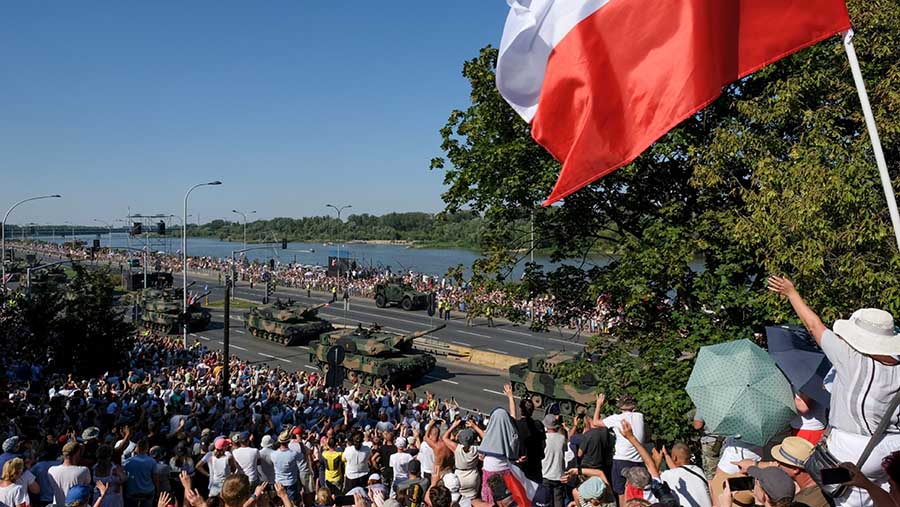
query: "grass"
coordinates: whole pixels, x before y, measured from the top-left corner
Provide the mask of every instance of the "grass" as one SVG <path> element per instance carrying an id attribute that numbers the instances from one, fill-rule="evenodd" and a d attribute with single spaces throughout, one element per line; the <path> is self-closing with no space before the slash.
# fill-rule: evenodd
<path id="1" fill-rule="evenodd" d="M 231 302 L 230 309 L 239 309 L 248 310 L 254 308 L 260 304 L 258 302 L 240 298 L 234 298 Z M 224 308 L 224 299 L 222 300 L 213 301 L 205 306 L 212 308 Z"/>

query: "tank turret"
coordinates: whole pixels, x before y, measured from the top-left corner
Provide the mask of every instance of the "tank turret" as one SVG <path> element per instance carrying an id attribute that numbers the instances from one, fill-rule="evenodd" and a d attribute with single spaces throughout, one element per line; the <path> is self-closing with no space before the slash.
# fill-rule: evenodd
<path id="1" fill-rule="evenodd" d="M 386 384 L 395 384 L 405 380 L 418 379 L 432 369 L 437 362 L 433 355 L 415 350 L 413 344 L 415 339 L 440 330 L 447 326 L 443 324 L 426 330 L 403 335 L 382 330 L 379 326 L 347 328 L 323 335 L 315 345 L 311 347 L 310 360 L 324 370 L 327 368 L 327 352 L 332 346 L 339 345 L 345 350 L 345 359 L 342 365 L 345 371 L 345 378 L 353 383 L 358 381 L 370 386 Z"/>
<path id="2" fill-rule="evenodd" d="M 312 306 L 301 305 L 291 299 L 285 302 L 278 300 L 273 303 L 254 307 L 245 316 L 245 326 L 253 336 L 271 341 L 287 346 L 291 346 L 316 339 L 323 333 L 333 330 L 331 323 L 318 316 L 318 310 L 328 306 L 328 302 Z"/>

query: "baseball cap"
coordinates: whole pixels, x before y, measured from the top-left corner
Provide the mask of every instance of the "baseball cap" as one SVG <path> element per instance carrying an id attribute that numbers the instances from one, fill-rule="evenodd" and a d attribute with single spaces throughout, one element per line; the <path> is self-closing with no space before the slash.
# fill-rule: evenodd
<path id="1" fill-rule="evenodd" d="M 557 416 L 550 414 L 546 414 L 542 420 L 543 426 L 547 429 L 558 429 L 559 425 Z"/>
<path id="2" fill-rule="evenodd" d="M 78 484 L 71 487 L 66 494 L 65 502 L 67 507 L 72 506 L 77 506 L 86 505 L 90 500 L 92 493 L 92 487 L 82 484 Z"/>
<path id="3" fill-rule="evenodd" d="M 296 426 L 292 428 L 291 433 L 293 435 L 298 435 L 298 436 L 303 434 L 303 430 L 301 427 L 297 426 Z"/>
<path id="4" fill-rule="evenodd" d="M 368 477 L 368 481 L 380 481 L 382 480 L 381 476 L 377 473 L 373 473 Z"/>
<path id="5" fill-rule="evenodd" d="M 216 450 L 222 450 L 233 444 L 232 440 L 224 437 L 220 437 L 215 440 L 214 445 Z"/>
<path id="6" fill-rule="evenodd" d="M 795 486 L 793 481 L 789 475 L 784 471 L 775 467 L 759 468 L 761 467 L 749 467 L 748 474 L 756 479 L 772 503 L 778 502 L 785 499 L 792 500 L 795 493 Z"/>

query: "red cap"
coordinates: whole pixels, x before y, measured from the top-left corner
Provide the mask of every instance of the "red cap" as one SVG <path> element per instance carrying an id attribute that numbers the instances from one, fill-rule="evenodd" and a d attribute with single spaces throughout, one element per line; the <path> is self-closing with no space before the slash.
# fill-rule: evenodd
<path id="1" fill-rule="evenodd" d="M 291 431 L 291 434 L 294 435 L 302 435 L 303 433 L 303 429 L 299 427 L 295 426 Z"/>
<path id="2" fill-rule="evenodd" d="M 215 449 L 218 450 L 223 450 L 227 447 L 232 445 L 232 440 L 225 438 L 220 438 L 215 441 Z"/>

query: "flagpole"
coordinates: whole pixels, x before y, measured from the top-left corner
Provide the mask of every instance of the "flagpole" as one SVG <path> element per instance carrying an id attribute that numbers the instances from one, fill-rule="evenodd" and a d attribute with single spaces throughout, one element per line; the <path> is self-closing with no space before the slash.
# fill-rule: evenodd
<path id="1" fill-rule="evenodd" d="M 879 170 L 881 181 L 886 199 L 898 249 L 900 251 L 900 215 L 892 186 L 873 113 L 870 104 L 855 49 L 852 42 L 853 34 L 852 29 L 843 33 L 843 41 L 863 111 L 870 139 L 874 152 L 877 166 Z"/>

